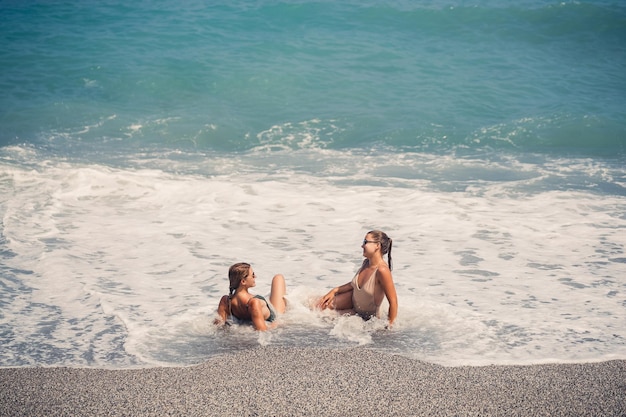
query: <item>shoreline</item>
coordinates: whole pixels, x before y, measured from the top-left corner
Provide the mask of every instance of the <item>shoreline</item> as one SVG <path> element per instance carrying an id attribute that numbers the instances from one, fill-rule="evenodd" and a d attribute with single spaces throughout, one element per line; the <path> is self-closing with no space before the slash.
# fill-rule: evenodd
<path id="1" fill-rule="evenodd" d="M 374 352 L 359 348 L 344 350 L 304 348 L 260 347 L 211 358 L 202 364 L 190 366 L 117 370 L 88 368 L 42 367 L 0 368 L 0 416 L 132 415 L 137 416 L 185 415 L 206 416 L 446 416 L 452 415 L 509 416 L 613 416 L 626 415 L 626 360 L 580 363 L 524 365 L 501 365 L 446 367 L 399 356 Z"/>

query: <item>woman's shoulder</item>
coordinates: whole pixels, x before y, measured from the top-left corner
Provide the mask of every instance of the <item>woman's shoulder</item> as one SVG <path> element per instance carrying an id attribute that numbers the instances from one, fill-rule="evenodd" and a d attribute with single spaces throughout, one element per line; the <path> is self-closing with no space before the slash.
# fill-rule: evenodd
<path id="1" fill-rule="evenodd" d="M 383 261 L 379 265 L 378 263 L 377 270 L 380 271 L 389 271 L 389 268 L 387 263 Z"/>
<path id="2" fill-rule="evenodd" d="M 383 263 L 379 265 L 377 269 L 376 274 L 379 277 L 390 277 L 391 275 L 391 271 L 386 263 Z"/>
<path id="3" fill-rule="evenodd" d="M 253 296 L 247 301 L 247 305 L 250 310 L 258 309 L 263 307 L 263 299 L 259 296 Z"/>

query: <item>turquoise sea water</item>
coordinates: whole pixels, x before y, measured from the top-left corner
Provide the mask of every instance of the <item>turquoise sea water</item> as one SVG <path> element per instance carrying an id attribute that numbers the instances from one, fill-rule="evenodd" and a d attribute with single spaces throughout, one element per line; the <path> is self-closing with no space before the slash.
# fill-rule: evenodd
<path id="1" fill-rule="evenodd" d="M 0 366 L 61 365 L 117 367 L 196 363 L 217 353 L 262 344 L 349 346 L 360 345 L 445 364 L 512 363 L 626 358 L 626 5 L 619 1 L 346 1 L 177 2 L 164 0 L 133 2 L 0 2 Z M 395 278 L 401 302 L 398 324 L 392 333 L 380 332 L 379 323 L 332 317 L 306 309 L 307 299 L 349 280 L 362 259 L 358 242 L 372 228 L 381 228 L 394 238 Z M 258 292 L 266 291 L 273 272 L 287 275 L 292 307 L 281 330 L 260 336 L 239 328 L 224 336 L 209 325 L 219 297 L 227 288 L 227 266 L 241 260 L 252 262 L 261 277 Z"/>
<path id="2" fill-rule="evenodd" d="M 377 144 L 420 150 L 445 151 L 454 146 L 523 150 L 613 154 L 624 149 L 624 126 L 626 6 L 616 1 L 568 2 L 532 1 L 503 6 L 500 2 L 231 2 L 223 3 L 154 1 L 128 5 L 106 2 L 3 2 L 2 10 L 1 144 L 23 143 L 46 144 L 59 142 L 59 153 L 73 142 L 100 144 L 108 139 L 123 147 L 151 145 L 227 151 L 249 150 L 261 144 L 285 144 L 284 136 L 262 134 L 275 126 L 289 126 L 295 136 L 315 131 L 314 144 L 330 148 L 367 147 Z M 286 146 L 312 146 L 296 139 Z"/>

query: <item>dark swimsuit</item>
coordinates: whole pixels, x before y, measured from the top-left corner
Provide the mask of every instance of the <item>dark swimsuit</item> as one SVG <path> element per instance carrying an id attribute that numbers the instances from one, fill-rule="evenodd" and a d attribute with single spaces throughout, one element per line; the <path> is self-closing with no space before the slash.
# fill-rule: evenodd
<path id="1" fill-rule="evenodd" d="M 273 322 L 276 318 L 276 313 L 272 305 L 262 296 L 258 295 L 253 295 L 248 302 L 248 306 L 251 299 L 252 301 L 252 298 L 256 298 L 261 300 L 265 302 L 270 312 L 270 316 L 265 320 L 268 322 Z"/>
<path id="2" fill-rule="evenodd" d="M 257 295 L 253 295 L 255 296 L 250 297 L 245 307 L 249 309 L 249 304 L 252 299 L 255 298 L 259 299 L 265 302 L 270 312 L 270 316 L 265 320 L 268 322 L 273 322 L 276 318 L 276 313 L 271 303 L 266 300 L 263 296 Z M 247 319 L 241 319 L 235 315 L 231 312 L 230 311 L 230 316 L 243 321 L 250 321 Z M 230 310 L 230 304 L 229 305 L 229 312 Z M 229 298 L 229 303 L 230 303 L 230 299 Z"/>
<path id="3" fill-rule="evenodd" d="M 274 310 L 274 306 L 269 302 L 263 296 L 259 295 L 253 295 L 248 301 L 247 305 L 246 303 L 246 308 L 250 309 L 250 302 L 253 298 L 257 298 L 262 301 L 265 301 L 265 303 L 270 311 L 270 316 L 264 321 L 272 322 L 277 319 L 276 318 L 276 311 Z M 241 319 L 233 314 L 231 310 L 230 309 L 230 297 L 228 300 L 228 309 L 230 316 L 236 318 L 237 320 L 250 321 L 247 319 Z"/>

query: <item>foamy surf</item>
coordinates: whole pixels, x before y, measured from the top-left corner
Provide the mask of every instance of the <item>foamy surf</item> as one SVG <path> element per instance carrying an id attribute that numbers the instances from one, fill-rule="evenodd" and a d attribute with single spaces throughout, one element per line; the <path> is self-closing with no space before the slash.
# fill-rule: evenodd
<path id="1" fill-rule="evenodd" d="M 370 174 L 359 170 L 339 176 L 306 174 L 285 165 L 274 173 L 259 169 L 257 153 L 221 160 L 211 160 L 210 173 L 201 176 L 199 164 L 191 174 L 176 174 L 153 167 L 120 168 L 44 158 L 38 166 L 26 168 L 15 160 L 39 158 L 39 154 L 16 148 L 1 164 L 5 281 L 5 318 L 25 331 L 13 335 L 2 358 L 4 364 L 71 363 L 104 366 L 133 366 L 139 364 L 189 364 L 226 351 L 258 345 L 349 347 L 359 345 L 444 364 L 527 363 L 549 360 L 580 361 L 623 355 L 625 343 L 620 329 L 625 317 L 621 294 L 626 263 L 623 253 L 624 198 L 588 191 L 535 188 L 542 170 L 555 170 L 548 163 L 534 171 L 522 162 L 522 174 L 508 181 L 480 179 L 456 180 L 459 191 L 443 192 L 422 176 L 398 177 L 382 165 L 364 163 L 364 170 L 387 171 L 387 176 L 368 183 L 361 180 Z M 308 308 L 311 299 L 351 279 L 361 261 L 359 241 L 372 228 L 383 228 L 394 240 L 394 275 L 401 305 L 397 323 L 391 331 L 384 330 L 384 320 L 363 321 L 356 317 L 337 317 Z M 221 333 L 211 326 L 220 295 L 226 294 L 228 265 L 241 260 L 251 262 L 260 278 L 257 293 L 266 295 L 272 274 L 281 273 L 287 277 L 290 306 L 278 330 L 262 336 L 241 325 Z M 436 170 L 473 163 L 430 157 L 409 162 L 415 171 Z M 613 169 L 579 161 L 591 173 Z M 348 152 L 339 157 L 356 165 L 364 160 Z M 29 351 L 18 348 L 29 343 Z"/>

